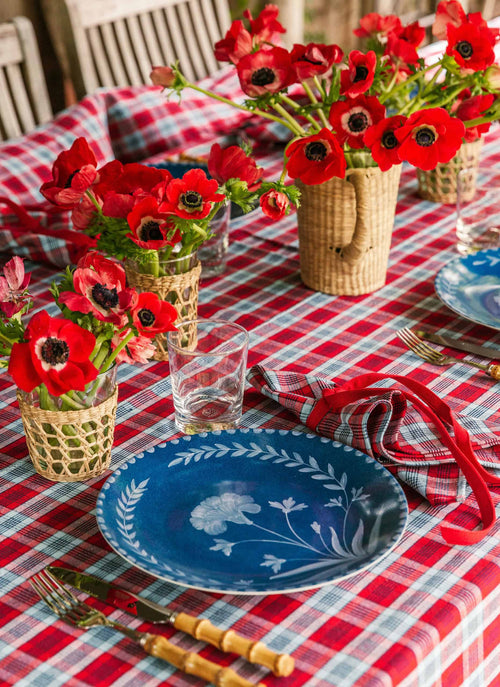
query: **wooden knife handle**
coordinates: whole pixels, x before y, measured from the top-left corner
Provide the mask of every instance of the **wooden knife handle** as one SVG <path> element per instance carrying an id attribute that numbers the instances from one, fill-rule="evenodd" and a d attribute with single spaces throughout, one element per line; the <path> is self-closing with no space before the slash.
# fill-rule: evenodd
<path id="1" fill-rule="evenodd" d="M 500 381 L 500 365 L 495 365 L 493 364 L 489 366 L 488 370 L 488 374 L 495 379 L 499 381 Z"/>
<path id="2" fill-rule="evenodd" d="M 261 642 L 251 641 L 239 635 L 232 630 L 222 630 L 213 625 L 208 619 L 198 618 L 181 612 L 175 617 L 174 627 L 189 634 L 197 639 L 210 643 L 225 652 L 232 652 L 244 657 L 250 662 L 262 665 L 270 669 L 277 676 L 289 676 L 294 668 L 294 660 L 289 654 L 278 654 L 268 648 Z"/>
<path id="3" fill-rule="evenodd" d="M 221 666 L 198 655 L 175 645 L 162 636 L 146 633 L 141 643 L 145 650 L 152 656 L 163 659 L 188 674 L 197 676 L 219 687 L 265 687 L 264 683 L 255 684 L 243 678 L 230 668 Z"/>

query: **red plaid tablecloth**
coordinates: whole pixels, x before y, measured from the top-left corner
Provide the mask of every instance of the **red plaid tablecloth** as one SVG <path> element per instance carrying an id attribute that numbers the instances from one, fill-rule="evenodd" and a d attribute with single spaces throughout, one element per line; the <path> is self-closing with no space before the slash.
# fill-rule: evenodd
<path id="1" fill-rule="evenodd" d="M 219 627 L 230 628 L 295 657 L 297 667 L 290 677 L 278 678 L 234 655 L 226 655 L 168 627 L 160 630 L 175 643 L 233 668 L 248 679 L 275 687 L 438 687 L 500 685 L 498 630 L 500 614 L 500 524 L 478 545 L 450 548 L 439 535 L 442 522 L 471 527 L 477 518 L 475 499 L 435 507 L 407 488 L 410 518 L 403 539 L 382 561 L 352 577 L 315 590 L 264 597 L 220 595 L 177 587 L 133 568 L 107 545 L 96 524 L 95 501 L 105 478 L 77 484 L 53 484 L 36 475 L 29 460 L 13 385 L 6 374 L 0 374 L 0 582 L 0 684 L 22 687 L 65 685 L 73 687 L 192 686 L 204 683 L 144 654 L 140 648 L 104 627 L 83 633 L 58 621 L 35 596 L 27 579 L 50 562 L 86 570 L 171 607 L 207 617 Z M 295 215 L 272 224 L 258 212 L 232 221 L 227 273 L 202 283 L 199 312 L 204 318 L 216 315 L 239 323 L 250 331 L 249 366 L 261 364 L 270 369 L 320 374 L 339 384 L 368 371 L 407 376 L 424 383 L 461 415 L 488 424 L 494 421 L 499 406 L 498 384 L 482 373 L 459 365 L 436 369 L 417 358 L 400 343 L 395 332 L 403 326 L 453 330 L 456 334 L 500 348 L 500 333 L 459 317 L 441 303 L 434 290 L 434 275 L 454 256 L 454 208 L 422 201 L 417 197 L 415 170 L 404 168 L 386 286 L 373 294 L 357 297 L 333 297 L 306 289 L 300 281 Z M 96 138 L 103 160 L 115 154 L 158 158 L 189 146 L 199 153 L 212 138 L 242 125 L 240 119 L 215 125 L 219 112 L 210 110 L 210 104 L 170 112 L 157 90 L 129 90 L 97 93 L 57 121 L 58 127 L 0 146 L 0 194 L 25 203 L 40 203 L 37 190 L 58 151 L 79 134 Z M 135 455 L 175 436 L 168 362 L 135 367 L 122 365 L 119 370 L 119 402 L 112 470 Z M 304 429 L 295 416 L 248 385 L 242 426 Z M 32 277 L 36 298 L 49 301 L 48 286 L 55 271 L 35 264 Z M 500 161 L 500 131 L 488 135 L 483 150 L 484 174 Z M 279 167 L 279 158 L 263 148 L 258 153 L 270 175 Z M 141 629 L 152 629 L 117 611 L 113 617 Z M 500 500 L 498 490 L 492 490 L 496 505 Z"/>

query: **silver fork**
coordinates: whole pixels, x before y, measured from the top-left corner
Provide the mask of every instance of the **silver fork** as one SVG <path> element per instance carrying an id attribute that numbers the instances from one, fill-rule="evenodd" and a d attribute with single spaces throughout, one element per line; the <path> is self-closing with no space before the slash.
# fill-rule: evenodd
<path id="1" fill-rule="evenodd" d="M 496 380 L 500 380 L 500 365 L 478 363 L 468 360 L 456 358 L 443 353 L 430 346 L 419 338 L 413 331 L 408 328 L 404 328 L 396 332 L 397 335 L 408 348 L 418 356 L 427 362 L 435 365 L 442 366 L 458 363 L 469 365 L 484 371 L 490 376 Z"/>
<path id="2" fill-rule="evenodd" d="M 70 625 L 86 630 L 93 626 L 104 626 L 113 628 L 139 643 L 149 654 L 167 661 L 184 672 L 204 679 L 216 685 L 223 685 L 229 687 L 255 687 L 255 684 L 241 677 L 232 669 L 223 667 L 200 656 L 195 653 L 187 651 L 167 641 L 164 636 L 140 632 L 111 620 L 103 613 L 81 601 L 64 585 L 57 580 L 50 572 L 45 569 L 34 575 L 30 580 L 31 585 L 41 598 L 53 612 Z M 266 687 L 261 682 L 256 687 Z"/>

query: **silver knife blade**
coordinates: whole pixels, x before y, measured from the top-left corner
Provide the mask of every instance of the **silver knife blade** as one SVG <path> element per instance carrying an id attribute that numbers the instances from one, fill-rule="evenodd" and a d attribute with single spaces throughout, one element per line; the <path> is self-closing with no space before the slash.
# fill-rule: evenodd
<path id="1" fill-rule="evenodd" d="M 177 614 L 160 605 L 141 597 L 92 575 L 56 566 L 48 566 L 48 570 L 59 580 L 65 583 L 119 609 L 126 611 L 132 615 L 153 623 L 174 623 Z"/>
<path id="2" fill-rule="evenodd" d="M 416 330 L 414 333 L 420 338 L 444 346 L 479 356 L 484 358 L 496 360 L 500 360 L 500 349 L 497 350 L 460 339 L 454 338 L 439 334 L 435 334 L 422 330 Z"/>

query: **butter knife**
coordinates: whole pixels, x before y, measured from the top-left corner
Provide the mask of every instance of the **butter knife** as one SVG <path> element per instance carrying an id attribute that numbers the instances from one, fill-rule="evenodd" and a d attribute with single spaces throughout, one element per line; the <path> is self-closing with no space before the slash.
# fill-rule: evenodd
<path id="1" fill-rule="evenodd" d="M 476 355 L 484 358 L 496 360 L 500 360 L 500 349 L 496 350 L 491 348 L 465 341 L 461 339 L 454 338 L 443 335 L 430 333 L 422 330 L 417 330 L 413 332 L 420 338 L 444 346 Z"/>
<path id="2" fill-rule="evenodd" d="M 230 630 L 225 631 L 213 625 L 208 619 L 198 618 L 182 612 L 176 612 L 92 575 L 57 566 L 48 566 L 47 570 L 59 580 L 102 601 L 151 623 L 168 623 L 177 629 L 185 632 L 197 639 L 210 643 L 225 652 L 233 652 L 245 658 L 252 663 L 260 664 L 268 668 L 277 676 L 289 676 L 294 668 L 294 659 L 286 654 L 277 654 L 258 641 L 251 641 Z"/>

